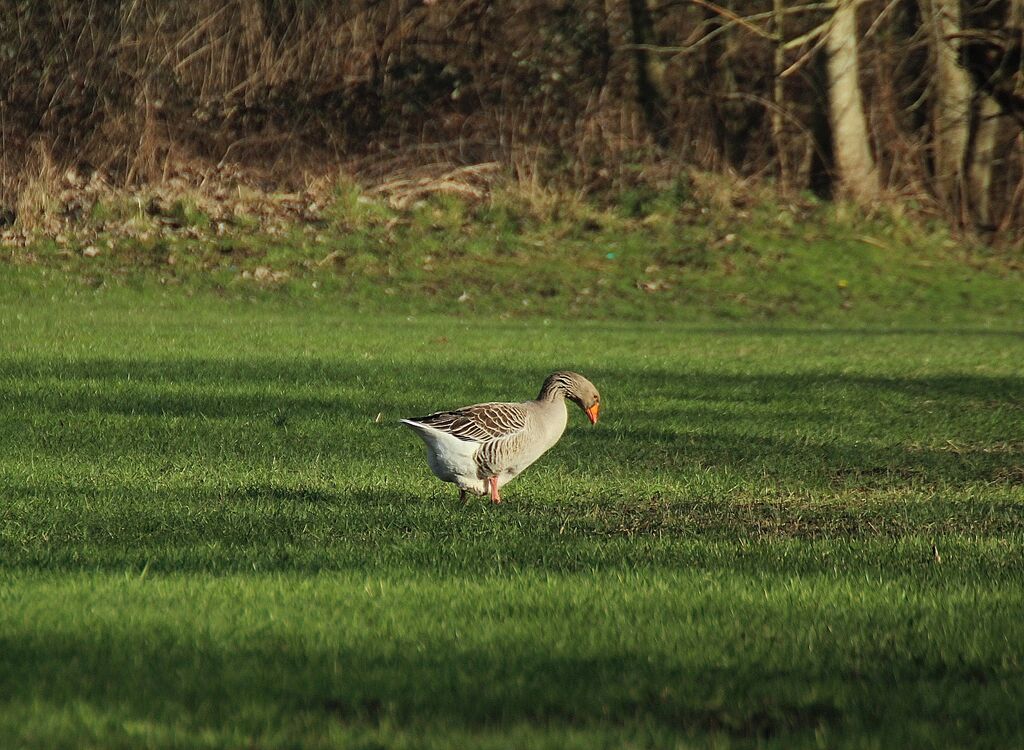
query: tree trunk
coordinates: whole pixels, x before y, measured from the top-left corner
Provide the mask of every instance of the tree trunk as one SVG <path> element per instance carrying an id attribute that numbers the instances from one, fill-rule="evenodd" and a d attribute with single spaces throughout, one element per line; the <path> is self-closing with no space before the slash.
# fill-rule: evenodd
<path id="1" fill-rule="evenodd" d="M 641 92 L 644 73 L 636 52 L 631 48 L 635 43 L 630 3 L 623 0 L 604 0 L 605 20 L 609 48 L 608 71 L 600 97 L 603 105 L 611 115 L 617 110 L 618 124 L 607 129 L 606 137 L 616 137 L 618 142 L 615 150 L 622 151 L 649 135 L 646 113 L 642 105 L 643 99 Z"/>
<path id="2" fill-rule="evenodd" d="M 637 99 L 645 118 L 646 126 L 657 142 L 665 145 L 664 121 L 662 117 L 665 95 L 665 63 L 659 56 L 651 54 L 644 46 L 656 44 L 653 22 L 647 0 L 629 0 L 629 9 L 636 60 L 637 92 Z"/>
<path id="3" fill-rule="evenodd" d="M 788 186 L 789 170 L 783 116 L 785 109 L 785 94 L 784 81 L 781 75 L 786 68 L 784 44 L 784 0 L 773 0 L 773 32 L 775 36 L 773 62 L 773 105 L 771 113 L 771 121 L 774 145 L 777 159 L 780 184 L 784 187 Z"/>
<path id="4" fill-rule="evenodd" d="M 999 118 L 1001 111 L 997 103 L 990 96 L 983 94 L 978 97 L 976 121 L 970 158 L 969 181 L 969 194 L 973 219 L 979 226 L 991 226 L 993 222 L 990 203 L 992 175 Z"/>
<path id="5" fill-rule="evenodd" d="M 829 108 L 834 154 L 838 176 L 838 192 L 861 204 L 867 204 L 877 199 L 879 188 L 876 166 L 870 150 L 859 82 L 858 44 L 855 0 L 839 0 L 826 40 Z"/>
<path id="6" fill-rule="evenodd" d="M 934 164 L 936 192 L 954 217 L 962 218 L 964 205 L 963 194 L 966 187 L 964 178 L 969 134 L 971 91 L 971 84 L 966 70 L 961 66 L 959 58 L 959 42 L 952 37 L 961 31 L 961 17 L 959 0 L 921 0 L 923 19 L 929 33 L 934 71 L 933 86 L 934 93 L 932 111 Z"/>
<path id="7" fill-rule="evenodd" d="M 740 88 L 734 65 L 745 55 L 742 39 L 732 30 L 722 32 L 723 18 L 720 12 L 704 7 L 704 19 L 710 34 L 716 34 L 711 42 L 704 45 L 704 67 L 703 76 L 713 120 L 713 131 L 720 156 L 728 168 L 741 169 L 747 157 L 753 123 L 749 111 L 750 105 L 739 96 Z M 731 14 L 733 1 L 731 1 L 724 4 Z"/>

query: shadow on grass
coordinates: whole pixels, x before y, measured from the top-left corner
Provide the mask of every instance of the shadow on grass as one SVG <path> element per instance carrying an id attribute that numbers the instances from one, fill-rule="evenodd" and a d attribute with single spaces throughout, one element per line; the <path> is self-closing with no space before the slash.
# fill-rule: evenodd
<path id="1" fill-rule="evenodd" d="M 999 545 L 1024 543 L 1024 518 L 1019 501 L 1011 496 L 967 501 L 935 498 L 905 502 L 851 495 L 822 502 L 810 496 L 801 499 L 693 498 L 658 492 L 649 495 L 597 493 L 555 501 L 522 493 L 495 507 L 480 498 L 464 505 L 444 490 L 424 498 L 396 489 L 330 489 L 249 482 L 239 487 L 215 487 L 193 484 L 157 489 L 131 484 L 50 481 L 12 484 L 6 487 L 0 567 L 7 570 L 72 571 L 79 570 L 228 573 L 354 571 L 376 574 L 396 571 L 475 576 L 532 571 L 574 573 L 603 570 L 734 570 L 758 575 L 766 570 L 796 574 L 859 570 L 889 578 L 920 572 L 933 563 L 931 542 L 938 539 L 946 552 L 944 581 L 1012 579 L 1024 572 L 1024 560 L 1007 556 Z"/>
<path id="2" fill-rule="evenodd" d="M 1018 487 L 1024 480 L 1024 441 L 1013 425 L 1024 419 L 1024 378 L 968 375 L 909 378 L 819 373 L 737 375 L 695 371 L 688 372 L 607 370 L 592 375 L 605 393 L 604 419 L 596 430 L 588 429 L 574 409 L 567 439 L 575 453 L 562 446 L 544 460 L 550 465 L 585 466 L 599 477 L 604 466 L 636 472 L 638 477 L 684 477 L 696 471 L 728 471 L 740 481 L 774 480 L 798 487 L 942 485 L 984 482 Z M 397 437 L 399 417 L 491 397 L 530 398 L 541 373 L 513 366 L 496 373 L 486 367 L 448 366 L 441 375 L 436 367 L 404 365 L 400 372 L 382 372 L 375 363 L 264 358 L 245 362 L 192 359 L 124 361 L 105 359 L 64 361 L 54 357 L 0 361 L 0 396 L 13 411 L 11 442 L 38 439 L 38 450 L 91 460 L 110 458 L 111 445 L 144 460 L 194 454 L 196 447 L 170 433 L 147 444 L 132 419 L 193 418 L 191 439 L 201 444 L 210 419 L 245 425 L 248 434 L 266 436 L 281 457 L 299 460 L 307 453 L 363 455 L 380 462 L 382 471 L 407 471 L 388 462 L 396 456 L 409 460 L 418 444 L 412 436 Z M 50 415 L 52 426 L 26 435 L 17 419 Z M 237 461 L 246 441 L 227 442 L 219 435 L 227 459 Z M 274 432 L 302 421 L 285 440 L 273 441 Z M 128 419 L 90 423 L 94 414 Z M 349 441 L 355 425 L 363 449 Z M 389 386 L 376 386 L 383 376 Z"/>
<path id="3" fill-rule="evenodd" d="M 733 668 L 685 666 L 672 659 L 638 659 L 627 652 L 588 657 L 551 654 L 548 648 L 472 650 L 450 642 L 401 643 L 398 650 L 346 644 L 344 632 L 335 634 L 338 644 L 314 649 L 286 638 L 265 635 L 230 646 L 205 641 L 202 634 L 141 627 L 129 633 L 94 632 L 90 635 L 52 634 L 0 638 L 0 647 L 7 656 L 0 668 L 0 689 L 5 695 L 57 705 L 85 701 L 120 716 L 200 727 L 229 727 L 257 733 L 269 723 L 341 721 L 348 725 L 375 727 L 383 723 L 478 730 L 529 723 L 541 726 L 653 726 L 666 731 L 763 739 L 855 727 L 863 731 L 871 717 L 886 716 L 888 721 L 926 721 L 936 729 L 955 730 L 965 718 L 989 721 L 987 732 L 1021 731 L 1021 715 L 1012 704 L 1021 691 L 1008 689 L 1007 678 L 994 675 L 979 683 L 974 665 L 921 665 L 910 653 L 903 659 L 851 669 L 839 660 L 827 673 L 807 662 L 784 669 L 751 661 Z M 978 700 L 965 706 L 958 699 L 966 686 Z"/>
<path id="4" fill-rule="evenodd" d="M 7 359 L 0 362 L 0 379 L 12 382 L 56 377 L 64 385 L 85 381 L 184 386 L 190 385 L 229 388 L 240 384 L 286 386 L 320 385 L 326 387 L 356 386 L 376 397 L 387 395 L 374 387 L 382 374 L 403 384 L 402 391 L 418 394 L 418 386 L 442 385 L 449 388 L 465 384 L 467 390 L 501 386 L 509 400 L 533 397 L 546 373 L 532 368 L 504 365 L 496 372 L 493 366 L 453 364 L 431 366 L 405 363 L 391 371 L 376 362 L 341 362 L 327 359 L 321 360 L 260 357 L 239 361 L 182 357 L 169 360 L 70 359 L 32 357 Z M 638 393 L 668 393 L 683 399 L 745 401 L 753 397 L 762 402 L 803 398 L 802 389 L 849 386 L 912 396 L 978 398 L 1024 408 L 1024 377 L 967 374 L 903 377 L 811 372 L 740 375 L 684 369 L 668 371 L 644 367 L 637 371 L 603 368 L 592 378 L 613 390 L 626 391 L 622 384 L 630 384 Z M 297 407 L 345 406 L 333 394 L 330 400 L 296 399 Z M 290 403 L 293 397 L 282 394 L 281 398 Z M 145 401 L 138 404 L 144 411 Z"/>

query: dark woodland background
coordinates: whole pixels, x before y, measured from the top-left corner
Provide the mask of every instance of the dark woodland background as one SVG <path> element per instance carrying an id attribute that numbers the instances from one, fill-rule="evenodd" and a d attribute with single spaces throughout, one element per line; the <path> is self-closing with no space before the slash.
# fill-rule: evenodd
<path id="1" fill-rule="evenodd" d="M 1015 236 L 1024 224 L 1024 77 L 1021 60 L 1024 1 L 882 0 L 823 2 L 664 0 L 363 0 L 348 3 L 301 0 L 65 0 L 6 2 L 0 4 L 0 202 L 12 219 L 25 181 L 71 168 L 125 186 L 154 183 L 188 170 L 208 180 L 230 165 L 243 165 L 269 184 L 287 186 L 336 168 L 373 180 L 404 163 L 505 164 L 513 173 L 596 192 L 694 169 L 772 180 L 781 191 L 809 190 L 827 197 L 843 194 L 859 202 L 896 199 L 992 237 Z"/>

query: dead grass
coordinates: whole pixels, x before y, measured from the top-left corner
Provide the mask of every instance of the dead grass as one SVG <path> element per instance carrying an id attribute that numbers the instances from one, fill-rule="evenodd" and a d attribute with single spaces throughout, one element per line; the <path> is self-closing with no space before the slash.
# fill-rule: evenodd
<path id="1" fill-rule="evenodd" d="M 337 203 L 339 194 L 350 194 L 350 202 L 381 203 L 401 214 L 434 197 L 449 196 L 465 206 L 513 206 L 515 211 L 539 223 L 572 219 L 582 221 L 595 212 L 581 190 L 544 182 L 533 169 L 518 167 L 511 170 L 496 162 L 464 165 L 441 161 L 419 166 L 395 160 L 387 172 L 378 167 L 370 178 L 339 170 L 325 174 L 309 173 L 295 190 L 283 190 L 262 170 L 246 170 L 225 165 L 213 168 L 198 162 L 161 169 L 161 179 L 125 186 L 101 171 L 60 170 L 50 152 L 40 143 L 36 147 L 31 174 L 18 185 L 15 224 L 0 231 L 0 239 L 8 246 L 23 247 L 39 239 L 75 232 L 87 241 L 91 233 L 100 231 L 118 236 L 147 238 L 150 231 L 161 228 L 180 229 L 189 222 L 180 214 L 183 206 L 207 219 L 214 230 L 222 232 L 226 226 L 243 224 L 274 236 L 302 224 L 315 226 L 326 221 L 325 208 Z"/>
<path id="2" fill-rule="evenodd" d="M 59 225 L 61 212 L 66 209 L 66 204 L 62 203 L 61 196 L 62 178 L 48 148 L 41 142 L 37 142 L 25 170 L 13 188 L 17 197 L 14 209 L 17 223 L 22 229 L 32 232 L 51 232 Z"/>
<path id="3" fill-rule="evenodd" d="M 452 195 L 469 204 L 482 202 L 490 195 L 494 183 L 503 176 L 502 166 L 495 161 L 480 164 L 463 166 L 447 164 L 431 164 L 408 168 L 390 176 L 382 182 L 371 187 L 366 191 L 369 196 L 383 196 L 393 208 L 404 209 L 419 201 L 434 195 Z"/>

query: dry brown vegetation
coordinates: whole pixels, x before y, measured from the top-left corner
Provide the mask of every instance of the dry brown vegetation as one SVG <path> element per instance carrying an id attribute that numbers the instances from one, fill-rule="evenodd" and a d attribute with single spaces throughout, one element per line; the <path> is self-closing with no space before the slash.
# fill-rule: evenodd
<path id="1" fill-rule="evenodd" d="M 190 185 L 241 184 L 263 192 L 304 190 L 314 181 L 347 173 L 370 185 L 415 195 L 417 180 L 443 181 L 447 173 L 453 191 L 478 190 L 476 175 L 497 165 L 537 192 L 554 182 L 588 193 L 666 177 L 688 168 L 775 180 L 781 189 L 831 193 L 837 181 L 829 119 L 824 50 L 833 4 L 645 0 L 392 0 L 321 3 L 308 0 L 201 0 L 195 1 L 13 0 L 0 6 L 0 205 L 5 223 L 70 210 L 59 194 L 84 183 L 131 189 L 176 180 Z M 957 223 L 1005 234 L 1024 225 L 1024 158 L 1020 8 L 1018 0 L 968 4 L 957 27 L 936 42 L 926 22 L 935 8 L 917 0 L 870 0 L 859 5 L 857 33 L 866 124 L 881 193 L 904 197 Z M 955 196 L 936 175 L 938 138 L 933 112 L 939 101 L 932 61 L 937 43 L 954 45 L 953 67 L 971 76 L 970 138 L 991 138 L 991 176 L 980 217 L 977 196 Z"/>

